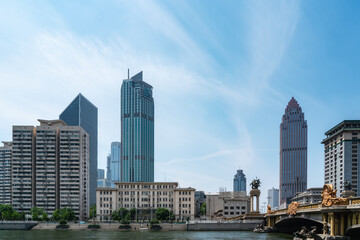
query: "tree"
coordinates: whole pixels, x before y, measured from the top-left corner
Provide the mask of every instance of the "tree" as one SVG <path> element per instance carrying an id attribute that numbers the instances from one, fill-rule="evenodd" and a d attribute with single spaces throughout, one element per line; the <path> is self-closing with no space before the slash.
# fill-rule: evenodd
<path id="1" fill-rule="evenodd" d="M 52 215 L 53 220 L 58 221 L 74 221 L 76 218 L 75 214 L 73 210 L 69 208 L 64 208 L 60 209 L 56 209 L 53 213 L 53 217 Z"/>
<path id="2" fill-rule="evenodd" d="M 124 219 L 126 216 L 130 221 L 130 214 L 131 214 L 128 210 L 124 208 L 122 208 L 118 209 L 119 210 L 113 212 L 111 216 L 112 221 L 113 220 L 120 221 Z"/>
<path id="3" fill-rule="evenodd" d="M 5 220 L 12 220 L 12 216 L 14 212 L 14 211 L 11 205 L 4 205 L 0 204 L 0 219 Z"/>
<path id="4" fill-rule="evenodd" d="M 90 210 L 90 215 L 89 213 L 90 218 L 92 218 L 96 217 L 96 204 L 92 204 L 94 205 L 91 205 Z"/>
<path id="5" fill-rule="evenodd" d="M 54 221 L 60 221 L 61 219 L 60 210 L 58 209 L 56 209 L 53 213 L 52 217 Z"/>
<path id="6" fill-rule="evenodd" d="M 136 210 L 137 212 L 136 208 L 131 208 L 129 212 L 130 214 L 130 218 L 131 220 L 135 220 L 136 214 Z"/>
<path id="7" fill-rule="evenodd" d="M 32 220 L 37 221 L 41 220 L 40 216 L 42 216 L 45 212 L 46 211 L 42 208 L 37 207 L 33 207 L 30 212 L 32 217 Z"/>
<path id="8" fill-rule="evenodd" d="M 48 214 L 44 211 L 41 216 L 41 220 L 44 221 L 49 221 L 49 219 Z"/>
<path id="9" fill-rule="evenodd" d="M 156 213 L 155 211 L 156 219 L 161 220 L 165 220 L 169 219 L 170 215 L 170 213 L 168 209 L 164 208 L 157 208 Z"/>
<path id="10" fill-rule="evenodd" d="M 200 210 L 201 214 L 202 215 L 206 215 L 206 203 L 203 203 L 201 206 Z"/>

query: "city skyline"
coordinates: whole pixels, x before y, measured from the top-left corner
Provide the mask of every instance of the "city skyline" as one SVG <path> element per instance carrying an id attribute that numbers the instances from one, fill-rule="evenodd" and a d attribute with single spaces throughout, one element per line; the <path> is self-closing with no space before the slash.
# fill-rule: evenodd
<path id="1" fill-rule="evenodd" d="M 257 176 L 261 179 L 262 203 L 266 198 L 266 190 L 278 185 L 279 165 L 279 120 L 283 113 L 284 106 L 293 95 L 298 100 L 306 113 L 308 124 L 308 187 L 320 187 L 324 182 L 324 173 L 317 170 L 324 169 L 324 147 L 321 143 L 325 132 L 345 119 L 360 119 L 360 111 L 353 104 L 359 95 L 356 90 L 360 85 L 358 64 L 360 55 L 359 2 L 353 1 L 347 5 L 336 2 L 320 1 L 314 2 L 296 1 L 252 2 L 238 1 L 225 4 L 221 1 L 202 2 L 182 1 L 123 1 L 91 2 L 85 5 L 62 2 L 0 2 L 0 30 L 4 36 L 0 41 L 0 72 L 2 93 L 0 99 L 3 107 L 0 113 L 0 141 L 11 141 L 13 125 L 35 125 L 38 118 L 56 119 L 66 104 L 80 92 L 99 108 L 99 168 L 105 169 L 109 145 L 112 141 L 120 141 L 120 87 L 129 67 L 131 74 L 144 70 L 147 82 L 153 86 L 156 101 L 155 126 L 155 181 L 176 181 L 183 185 L 213 193 L 220 187 L 232 189 L 234 169 L 241 167 L 250 181 Z"/>

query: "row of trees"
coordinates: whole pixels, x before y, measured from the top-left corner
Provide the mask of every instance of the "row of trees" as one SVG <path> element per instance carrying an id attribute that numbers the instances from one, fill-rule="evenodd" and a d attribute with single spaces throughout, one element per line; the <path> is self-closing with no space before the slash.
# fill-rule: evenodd
<path id="1" fill-rule="evenodd" d="M 6 205 L 0 204 L 0 220 L 25 220 L 25 213 L 20 213 L 15 211 L 11 205 Z M 63 209 L 58 209 L 54 211 L 52 216 L 52 220 L 57 221 L 73 221 L 77 219 L 73 210 L 69 208 L 61 208 Z M 31 215 L 32 220 L 37 221 L 49 221 L 50 219 L 48 215 L 44 209 L 42 208 L 37 207 L 33 207 L 30 212 L 29 214 Z"/>
<path id="2" fill-rule="evenodd" d="M 128 223 L 133 220 L 137 220 L 137 210 L 134 208 L 128 210 L 125 208 L 121 208 L 111 214 L 111 219 L 113 220 L 122 222 L 124 224 Z M 171 220 L 175 220 L 175 216 L 173 212 L 165 208 L 158 208 L 155 213 L 155 217 L 157 220 L 164 221 Z"/>
<path id="3" fill-rule="evenodd" d="M 25 220 L 25 213 L 20 213 L 15 211 L 11 205 L 6 205 L 0 204 L 0 220 Z"/>

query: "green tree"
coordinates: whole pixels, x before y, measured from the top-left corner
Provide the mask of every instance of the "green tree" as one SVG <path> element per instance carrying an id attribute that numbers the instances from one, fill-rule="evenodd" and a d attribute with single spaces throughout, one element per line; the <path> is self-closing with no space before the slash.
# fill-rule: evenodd
<path id="1" fill-rule="evenodd" d="M 45 213 L 45 210 L 42 208 L 37 207 L 33 207 L 33 209 L 32 207 L 30 213 L 32 217 L 32 220 L 37 221 L 41 220 L 40 216 L 44 213 Z"/>
<path id="2" fill-rule="evenodd" d="M 61 210 L 60 208 L 60 213 L 61 219 L 67 221 L 67 222 L 76 220 L 76 218 L 75 214 L 73 210 L 69 208 L 62 208 Z"/>
<path id="3" fill-rule="evenodd" d="M 132 220 L 135 220 L 136 216 L 136 210 L 137 212 L 136 208 L 131 208 L 129 212 L 130 216 L 131 221 Z"/>
<path id="4" fill-rule="evenodd" d="M 201 214 L 202 215 L 206 215 L 206 203 L 203 203 L 201 206 L 200 210 Z"/>
<path id="5" fill-rule="evenodd" d="M 164 208 L 157 208 L 156 213 L 155 211 L 156 219 L 161 220 L 165 220 L 169 219 L 170 215 L 170 213 L 168 209 Z"/>
<path id="6" fill-rule="evenodd" d="M 49 219 L 48 214 L 44 211 L 41 216 L 41 220 L 44 221 L 49 221 Z"/>
<path id="7" fill-rule="evenodd" d="M 92 218 L 96 217 L 96 204 L 92 204 L 94 205 L 91 205 L 90 210 L 90 215 L 89 213 L 90 218 Z"/>
<path id="8" fill-rule="evenodd" d="M 54 221 L 60 221 L 61 219 L 60 210 L 58 209 L 56 209 L 53 213 L 52 217 Z"/>

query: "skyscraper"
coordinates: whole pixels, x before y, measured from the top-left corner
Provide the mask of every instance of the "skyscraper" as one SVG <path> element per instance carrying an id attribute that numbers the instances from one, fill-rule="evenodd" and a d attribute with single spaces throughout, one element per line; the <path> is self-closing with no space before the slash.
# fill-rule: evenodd
<path id="1" fill-rule="evenodd" d="M 233 184 L 233 191 L 246 191 L 246 177 L 242 170 L 239 169 L 234 177 Z"/>
<path id="2" fill-rule="evenodd" d="M 273 188 L 268 190 L 268 195 L 267 200 L 268 198 L 268 205 L 273 209 L 271 210 L 278 209 L 279 207 L 279 189 L 275 189 L 273 186 Z"/>
<path id="3" fill-rule="evenodd" d="M 61 113 L 59 118 L 65 122 L 69 126 L 80 126 L 89 134 L 90 140 L 90 168 L 89 172 L 90 176 L 90 204 L 95 204 L 96 200 L 96 192 L 95 190 L 97 186 L 97 169 L 98 135 L 98 110 L 96 106 L 95 106 L 80 93 L 68 106 L 65 110 Z"/>
<path id="4" fill-rule="evenodd" d="M 143 73 L 140 72 L 129 79 L 124 79 L 121 88 L 121 141 L 122 145 L 121 154 L 121 178 L 122 182 L 154 182 L 154 100 L 152 94 L 152 86 L 143 81 Z"/>
<path id="5" fill-rule="evenodd" d="M 120 175 L 121 169 L 121 161 L 120 163 L 121 155 L 121 143 L 119 142 L 112 142 L 111 145 L 111 154 L 110 165 L 111 179 L 108 180 L 111 180 L 113 182 L 119 182 L 122 180 L 120 179 L 121 173 Z"/>
<path id="6" fill-rule="evenodd" d="M 97 178 L 100 179 L 104 179 L 105 177 L 105 170 L 103 169 L 98 169 L 97 172 Z"/>
<path id="7" fill-rule="evenodd" d="M 338 198 L 344 190 L 344 182 L 347 181 L 351 184 L 351 189 L 355 192 L 356 196 L 359 196 L 360 188 L 360 156 L 359 152 L 360 146 L 360 120 L 345 120 L 333 127 L 325 133 L 326 137 L 322 142 L 324 145 L 324 157 L 325 163 L 324 167 L 325 172 L 324 176 L 325 184 L 332 184 L 337 191 Z"/>
<path id="8" fill-rule="evenodd" d="M 279 188 L 280 192 L 280 203 L 281 207 L 291 202 L 291 198 L 295 197 L 296 193 L 305 191 L 307 187 L 307 122 L 304 118 L 304 114 L 301 108 L 295 99 L 292 97 L 287 106 L 280 125 L 280 184 Z"/>

